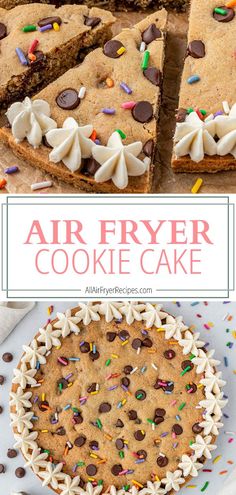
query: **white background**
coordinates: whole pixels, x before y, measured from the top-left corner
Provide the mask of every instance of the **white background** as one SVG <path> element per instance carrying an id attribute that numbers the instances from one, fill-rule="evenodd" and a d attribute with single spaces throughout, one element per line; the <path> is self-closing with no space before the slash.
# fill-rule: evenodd
<path id="1" fill-rule="evenodd" d="M 216 357 L 222 361 L 225 355 L 228 359 L 229 367 L 221 366 L 224 377 L 227 381 L 227 385 L 224 390 L 225 394 L 229 397 L 229 403 L 224 410 L 230 419 L 224 419 L 225 426 L 222 428 L 220 436 L 217 442 L 218 448 L 213 454 L 213 458 L 219 455 L 223 456 L 217 464 L 208 461 L 205 467 L 214 470 L 210 473 L 201 473 L 197 479 L 191 481 L 190 485 L 197 485 L 194 489 L 186 488 L 180 491 L 179 495 L 199 495 L 202 487 L 206 481 L 210 481 L 209 487 L 203 494 L 208 495 L 217 495 L 224 482 L 236 464 L 236 376 L 233 372 L 236 368 L 236 342 L 231 333 L 236 327 L 236 303 L 226 304 L 219 302 L 212 302 L 206 307 L 203 302 L 193 306 L 192 303 L 182 302 L 180 308 L 174 302 L 165 302 L 164 307 L 173 314 L 182 314 L 187 325 L 194 324 L 201 333 L 201 337 L 212 347 L 216 348 Z M 6 383 L 0 387 L 0 404 L 4 407 L 4 411 L 0 418 L 0 434 L 1 438 L 0 455 L 0 462 L 6 464 L 7 469 L 6 474 L 0 474 L 0 495 L 10 495 L 12 491 L 24 490 L 30 495 L 52 495 L 52 491 L 47 488 L 42 488 L 41 484 L 37 477 L 28 469 L 25 478 L 20 480 L 16 478 L 14 472 L 17 466 L 23 466 L 23 459 L 19 453 L 16 459 L 9 460 L 6 455 L 7 449 L 13 446 L 14 441 L 9 424 L 8 397 L 12 376 L 12 371 L 20 359 L 22 344 L 27 343 L 32 339 L 38 328 L 46 322 L 48 318 L 47 311 L 48 303 L 37 303 L 35 308 L 24 319 L 0 347 L 1 356 L 6 350 L 14 353 L 14 361 L 10 363 L 5 363 L 0 359 L 0 374 L 6 375 Z M 49 302 L 54 305 L 54 313 L 76 305 L 76 302 Z M 231 444 L 227 442 L 230 436 L 224 433 L 226 431 L 235 431 L 235 436 L 231 435 L 234 440 Z M 213 322 L 213 327 L 209 330 L 205 329 L 204 324 Z M 233 348 L 229 349 L 225 344 L 229 341 L 233 342 Z M 228 470 L 227 475 L 218 475 L 221 470 Z M 224 319 L 227 314 L 233 317 L 230 322 Z M 228 465 L 227 460 L 232 460 L 235 465 Z M 201 314 L 201 318 L 195 315 Z M 229 333 L 225 332 L 228 327 Z"/>

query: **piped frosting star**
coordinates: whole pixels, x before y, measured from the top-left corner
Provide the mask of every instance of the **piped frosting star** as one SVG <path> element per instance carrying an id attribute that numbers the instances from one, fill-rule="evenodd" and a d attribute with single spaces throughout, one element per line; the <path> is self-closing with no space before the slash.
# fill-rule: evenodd
<path id="1" fill-rule="evenodd" d="M 147 487 L 142 488 L 139 492 L 139 495 L 162 495 L 166 494 L 166 489 L 162 487 L 161 486 L 161 481 L 154 481 L 156 482 L 147 481 Z"/>
<path id="2" fill-rule="evenodd" d="M 82 165 L 82 158 L 89 158 L 91 155 L 92 147 L 94 147 L 94 142 L 88 138 L 92 135 L 93 128 L 91 125 L 79 126 L 73 117 L 68 117 L 64 122 L 62 128 L 50 130 L 46 135 L 47 142 L 53 149 L 49 155 L 49 160 L 54 163 L 58 163 L 61 161 L 73 172 L 80 169 Z"/>
<path id="3" fill-rule="evenodd" d="M 22 357 L 22 362 L 25 363 L 29 363 L 31 367 L 32 368 L 36 368 L 37 361 L 41 364 L 45 364 L 46 362 L 45 354 L 46 352 L 46 346 L 40 346 L 39 348 L 36 340 L 35 338 L 31 343 L 30 346 L 23 345 L 24 354 Z"/>
<path id="4" fill-rule="evenodd" d="M 141 160 L 138 157 L 142 150 L 142 143 L 139 141 L 124 146 L 119 132 L 113 132 L 108 141 L 107 146 L 97 146 L 92 148 L 92 154 L 95 159 L 101 166 L 96 172 L 94 177 L 96 182 L 104 182 L 111 179 L 118 189 L 124 189 L 128 184 L 128 176 L 139 176 L 144 174 L 146 170 L 146 164 Z"/>
<path id="5" fill-rule="evenodd" d="M 72 332 L 76 334 L 77 334 L 81 331 L 80 330 L 78 326 L 79 321 L 81 321 L 79 317 L 75 316 L 72 316 L 71 311 L 69 308 L 65 313 L 57 313 L 58 322 L 54 323 L 53 327 L 61 330 L 62 336 L 64 338 Z"/>
<path id="6" fill-rule="evenodd" d="M 195 355 L 196 356 L 198 356 L 198 349 L 202 347 L 204 347 L 204 342 L 199 340 L 198 339 L 200 335 L 200 333 L 192 333 L 191 331 L 187 330 L 184 335 L 184 338 L 179 339 L 179 343 L 183 348 L 183 354 L 186 355 L 191 353 Z"/>
<path id="7" fill-rule="evenodd" d="M 40 477 L 43 481 L 42 486 L 52 485 L 50 486 L 55 490 L 59 489 L 58 488 L 58 482 L 65 479 L 66 475 L 66 474 L 62 472 L 63 467 L 63 463 L 58 463 L 56 466 L 49 462 L 48 461 L 46 469 L 44 471 L 40 471 Z"/>
<path id="8" fill-rule="evenodd" d="M 39 331 L 39 336 L 37 337 L 37 341 L 41 343 L 45 344 L 45 346 L 47 351 L 51 349 L 53 345 L 54 346 L 60 346 L 60 342 L 59 338 L 61 335 L 63 333 L 59 330 L 54 330 L 50 322 L 45 328 L 40 328 Z"/>
<path id="9" fill-rule="evenodd" d="M 223 400 L 223 393 L 221 393 L 216 396 L 210 392 L 206 390 L 206 398 L 203 400 L 199 402 L 199 405 L 207 411 L 207 414 L 215 414 L 219 419 L 222 415 L 221 409 L 224 408 L 228 401 L 227 399 Z"/>
<path id="10" fill-rule="evenodd" d="M 81 303 L 79 304 L 80 308 L 80 310 L 76 312 L 75 316 L 78 317 L 78 321 L 83 321 L 83 325 L 87 325 L 92 321 L 99 321 L 100 319 L 99 310 L 99 306 L 98 304 L 94 304 L 89 302 L 90 303 Z"/>
<path id="11" fill-rule="evenodd" d="M 42 138 L 49 130 L 57 127 L 56 122 L 50 118 L 50 106 L 46 101 L 38 99 L 36 100 L 31 100 L 30 98 L 26 97 L 23 102 L 16 102 L 11 105 L 6 113 L 8 119 L 12 129 L 12 133 L 16 141 L 19 142 L 26 138 L 33 147 L 37 147 L 42 143 Z"/>
<path id="12" fill-rule="evenodd" d="M 200 380 L 200 383 L 204 385 L 209 392 L 213 392 L 214 394 L 218 394 L 221 392 L 221 388 L 227 383 L 222 379 L 222 372 L 215 372 L 209 371 L 205 373 L 205 377 Z"/>
<path id="13" fill-rule="evenodd" d="M 201 463 L 197 462 L 197 460 L 195 456 L 191 456 L 191 457 L 186 454 L 183 454 L 181 458 L 181 461 L 178 466 L 179 467 L 181 468 L 185 477 L 191 476 L 194 477 L 198 476 L 198 470 L 200 470 L 203 466 Z"/>
<path id="14" fill-rule="evenodd" d="M 119 302 L 115 302 L 111 301 L 113 302 L 105 302 L 100 304 L 99 310 L 101 314 L 105 316 L 105 319 L 108 323 L 112 321 L 113 319 L 114 318 L 118 320 L 122 318 L 122 313 L 121 315 L 120 308 L 122 307 L 123 303 Z"/>
<path id="15" fill-rule="evenodd" d="M 193 358 L 192 363 L 197 366 L 196 371 L 199 374 L 205 372 L 213 371 L 214 367 L 220 364 L 220 361 L 216 360 L 213 356 L 214 356 L 215 350 L 211 350 L 207 353 L 200 349 L 198 355 L 198 357 Z"/>
<path id="16" fill-rule="evenodd" d="M 142 320 L 142 317 L 141 312 L 145 309 L 145 305 L 137 302 L 135 301 L 130 301 L 132 302 L 127 302 L 123 303 L 123 305 L 120 309 L 121 313 L 126 316 L 126 320 L 128 324 L 132 324 L 135 320 L 140 321 Z"/>
<path id="17" fill-rule="evenodd" d="M 177 157 L 189 155 L 193 161 L 198 163 L 203 159 L 205 154 L 212 156 L 217 153 L 217 145 L 214 139 L 216 127 L 215 120 L 204 121 L 200 119 L 196 112 L 192 112 L 186 117 L 185 122 L 177 123 L 174 140 L 175 144 L 174 149 Z"/>
<path id="18" fill-rule="evenodd" d="M 165 338 L 168 339 L 174 338 L 177 340 L 181 339 L 182 333 L 183 332 L 189 328 L 185 325 L 184 325 L 182 316 L 177 316 L 176 318 L 172 317 L 174 316 L 168 315 L 166 319 L 166 324 L 162 325 L 162 327 L 165 331 Z"/>
<path id="19" fill-rule="evenodd" d="M 204 419 L 200 424 L 201 427 L 204 428 L 204 434 L 207 435 L 212 434 L 216 436 L 219 434 L 219 428 L 223 427 L 223 423 L 219 422 L 219 418 L 218 416 L 214 416 L 207 414 L 204 417 Z"/>
<path id="20" fill-rule="evenodd" d="M 200 458 L 203 454 L 207 459 L 211 459 L 212 455 L 211 456 L 211 451 L 215 450 L 218 446 L 211 444 L 212 438 L 209 434 L 209 436 L 202 437 L 201 435 L 197 435 L 195 441 L 195 442 L 190 445 L 190 448 L 193 449 L 195 454 L 196 458 Z"/>
<path id="21" fill-rule="evenodd" d="M 168 315 L 166 312 L 162 311 L 162 305 L 160 304 L 154 304 L 147 303 L 146 306 L 145 310 L 142 314 L 142 318 L 146 323 L 146 328 L 150 328 L 153 326 L 157 327 L 157 328 L 161 327 L 162 323 L 162 320 L 166 318 Z"/>
<path id="22" fill-rule="evenodd" d="M 181 470 L 177 470 L 173 473 L 169 471 L 166 472 L 166 477 L 162 479 L 162 483 L 166 485 L 165 486 L 167 492 L 173 489 L 173 490 L 178 491 L 180 490 L 180 485 L 184 483 L 186 481 L 185 480 L 182 476 L 182 472 Z"/>

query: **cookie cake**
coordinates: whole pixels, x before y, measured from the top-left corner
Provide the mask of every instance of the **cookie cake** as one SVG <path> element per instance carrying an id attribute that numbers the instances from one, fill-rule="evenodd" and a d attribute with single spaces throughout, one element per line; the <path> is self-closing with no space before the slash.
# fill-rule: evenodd
<path id="1" fill-rule="evenodd" d="M 11 422 L 16 442 L 15 447 L 20 448 L 25 459 L 25 465 L 32 469 L 44 486 L 48 485 L 57 493 L 63 495 L 107 494 L 162 495 L 179 491 L 191 477 L 195 477 L 216 448 L 215 442 L 222 424 L 222 408 L 227 404 L 222 391 L 225 382 L 217 368 L 219 362 L 214 355 L 214 350 L 207 349 L 199 334 L 184 324 L 182 317 L 172 317 L 158 304 L 134 302 L 104 302 L 83 304 L 64 313 L 57 313 L 57 317 L 40 329 L 30 344 L 23 346 L 23 354 L 14 375 L 10 396 Z"/>
<path id="2" fill-rule="evenodd" d="M 31 100 L 27 96 L 23 102 L 16 102 L 9 107 L 6 114 L 10 125 L 0 128 L 0 139 L 7 142 L 15 154 L 31 164 L 40 168 L 88 192 L 125 192 L 144 193 L 150 191 L 152 179 L 154 152 L 158 134 L 157 124 L 160 102 L 167 14 L 165 9 L 149 15 L 130 29 L 125 29 L 114 38 L 106 42 L 103 47 L 90 52 L 81 64 L 67 72 L 45 88 Z"/>

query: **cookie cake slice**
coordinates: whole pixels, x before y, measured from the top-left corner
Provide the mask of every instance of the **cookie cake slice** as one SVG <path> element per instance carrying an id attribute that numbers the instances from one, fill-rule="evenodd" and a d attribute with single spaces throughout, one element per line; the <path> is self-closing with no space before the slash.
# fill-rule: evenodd
<path id="1" fill-rule="evenodd" d="M 5 140 L 16 154 L 33 165 L 38 167 L 79 188 L 89 192 L 119 192 L 144 193 L 150 191 L 152 178 L 153 167 L 152 163 L 157 136 L 157 123 L 160 98 L 164 51 L 164 45 L 167 17 L 166 11 L 162 10 L 152 14 L 130 29 L 125 29 L 117 36 L 105 44 L 103 48 L 99 48 L 89 53 L 81 65 L 70 70 L 35 96 L 32 101 L 28 98 L 22 103 L 13 104 L 6 113 L 11 127 L 5 127 L 0 130 L 0 139 Z"/>
<path id="2" fill-rule="evenodd" d="M 50 82 L 78 63 L 80 51 L 96 44 L 102 44 L 111 37 L 110 28 L 115 19 L 110 12 L 96 8 L 89 9 L 86 5 L 65 5 L 57 9 L 51 5 L 45 5 L 38 3 L 15 7 L 11 10 L 0 9 L 0 107 L 18 98 L 22 100 L 24 96 L 37 91 L 44 85 Z"/>
<path id="3" fill-rule="evenodd" d="M 179 108 L 177 115 L 177 126 L 174 141 L 174 151 L 172 166 L 175 172 L 216 172 L 222 170 L 236 169 L 236 115 L 235 80 L 236 56 L 235 48 L 236 26 L 236 1 L 230 0 L 224 6 L 221 0 L 192 0 L 189 25 L 187 56 L 185 62 L 180 91 Z"/>

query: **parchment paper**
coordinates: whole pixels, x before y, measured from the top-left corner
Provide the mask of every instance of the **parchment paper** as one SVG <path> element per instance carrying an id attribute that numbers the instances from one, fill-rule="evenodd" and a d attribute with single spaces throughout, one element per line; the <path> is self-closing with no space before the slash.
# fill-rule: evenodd
<path id="1" fill-rule="evenodd" d="M 186 47 L 186 38 L 188 26 L 188 18 L 187 14 L 169 13 L 167 44 L 166 45 L 166 55 L 164 71 L 164 78 L 162 108 L 160 114 L 160 133 L 157 154 L 159 163 L 156 164 L 153 186 L 153 193 L 189 193 L 193 184 L 199 176 L 203 179 L 203 185 L 200 191 L 202 193 L 236 193 L 236 172 L 231 171 L 214 174 L 188 174 L 184 173 L 174 174 L 171 169 L 170 164 L 172 149 L 172 138 L 175 126 L 175 110 L 178 106 L 178 97 L 181 74 Z M 36 194 L 45 193 L 67 193 L 74 194 L 83 192 L 31 166 L 19 159 L 4 145 L 0 143 L 0 178 L 6 176 L 3 172 L 5 168 L 16 164 L 19 166 L 20 172 L 7 177 L 7 189 L 0 190 L 3 193 L 31 193 L 30 184 L 50 179 L 53 179 L 53 187 L 36 192 Z M 115 13 L 118 20 L 114 29 L 114 35 L 123 27 L 128 27 L 142 19 L 144 14 L 128 12 L 129 13 Z"/>

